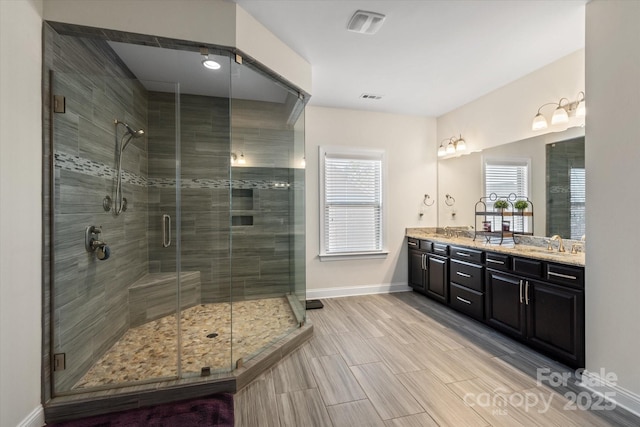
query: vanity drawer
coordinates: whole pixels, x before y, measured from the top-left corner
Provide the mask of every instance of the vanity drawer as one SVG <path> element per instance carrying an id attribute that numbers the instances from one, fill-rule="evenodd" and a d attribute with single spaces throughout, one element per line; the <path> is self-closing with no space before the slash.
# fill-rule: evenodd
<path id="1" fill-rule="evenodd" d="M 447 256 L 449 247 L 447 244 L 437 243 L 434 242 L 433 245 L 432 252 L 438 254 L 438 255 Z"/>
<path id="2" fill-rule="evenodd" d="M 563 285 L 567 285 L 583 289 L 584 287 L 584 268 L 576 266 L 548 263 L 546 269 L 545 279 L 550 282 Z"/>
<path id="3" fill-rule="evenodd" d="M 420 248 L 421 250 L 425 250 L 430 252 L 432 249 L 433 244 L 431 241 L 421 240 L 420 241 Z"/>
<path id="4" fill-rule="evenodd" d="M 484 294 L 452 283 L 450 287 L 450 303 L 451 307 L 459 311 L 467 314 L 479 320 L 484 320 Z"/>
<path id="5" fill-rule="evenodd" d="M 488 268 L 498 269 L 503 270 L 511 270 L 511 257 L 508 255 L 499 253 L 487 252 L 485 255 L 485 263 Z"/>
<path id="6" fill-rule="evenodd" d="M 452 259 L 450 262 L 450 279 L 452 285 L 457 284 L 481 292 L 484 290 L 484 281 L 483 266 L 472 264 Z"/>
<path id="7" fill-rule="evenodd" d="M 542 261 L 537 260 L 514 257 L 513 260 L 513 271 L 519 273 L 539 278 L 542 277 L 543 269 L 543 265 Z"/>
<path id="8" fill-rule="evenodd" d="M 482 263 L 482 259 L 483 251 L 471 249 L 463 247 L 451 246 L 450 249 L 450 254 L 451 258 L 455 258 L 469 262 L 472 262 L 480 264 Z"/>

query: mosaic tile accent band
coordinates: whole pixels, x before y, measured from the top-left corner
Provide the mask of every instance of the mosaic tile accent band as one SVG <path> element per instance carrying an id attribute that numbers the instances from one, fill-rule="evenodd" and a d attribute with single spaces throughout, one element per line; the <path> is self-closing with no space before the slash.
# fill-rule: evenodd
<path id="1" fill-rule="evenodd" d="M 288 189 L 292 186 L 288 182 L 269 180 L 247 180 L 209 179 L 193 178 L 193 179 L 181 179 L 181 188 L 200 189 L 224 189 L 228 188 L 241 189 Z M 74 172 L 93 177 L 108 179 L 114 179 L 116 176 L 116 169 L 105 164 L 59 151 L 54 152 L 54 163 L 56 169 Z M 149 178 L 123 170 L 122 173 L 122 179 L 123 183 L 146 187 L 165 188 L 175 188 L 175 178 Z M 302 187 L 304 183 L 294 183 L 294 188 L 298 189 Z"/>

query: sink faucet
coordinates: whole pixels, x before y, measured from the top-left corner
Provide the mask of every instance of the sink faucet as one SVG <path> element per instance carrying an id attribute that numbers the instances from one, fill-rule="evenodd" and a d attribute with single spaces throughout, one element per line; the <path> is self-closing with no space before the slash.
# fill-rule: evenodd
<path id="1" fill-rule="evenodd" d="M 565 252 L 565 248 L 563 244 L 563 241 L 560 235 L 555 235 L 551 237 L 551 239 L 552 241 L 557 240 L 559 241 L 558 250 L 558 252 Z"/>

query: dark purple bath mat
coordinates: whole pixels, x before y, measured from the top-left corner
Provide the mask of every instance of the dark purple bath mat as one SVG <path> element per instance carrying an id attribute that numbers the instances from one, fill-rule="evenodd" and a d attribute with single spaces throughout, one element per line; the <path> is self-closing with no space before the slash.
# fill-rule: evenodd
<path id="1" fill-rule="evenodd" d="M 146 408 L 141 408 L 53 424 L 46 426 L 61 427 L 196 427 L 215 426 L 234 427 L 234 410 L 233 395 L 228 393 L 221 393 L 210 397 L 165 404 Z"/>

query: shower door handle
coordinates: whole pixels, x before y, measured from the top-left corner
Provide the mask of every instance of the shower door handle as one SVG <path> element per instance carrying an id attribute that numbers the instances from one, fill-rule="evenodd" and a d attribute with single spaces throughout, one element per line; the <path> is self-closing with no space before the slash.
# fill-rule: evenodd
<path id="1" fill-rule="evenodd" d="M 163 214 L 162 219 L 163 238 L 163 242 L 162 244 L 164 248 L 170 247 L 171 243 L 171 216 L 166 214 Z"/>

